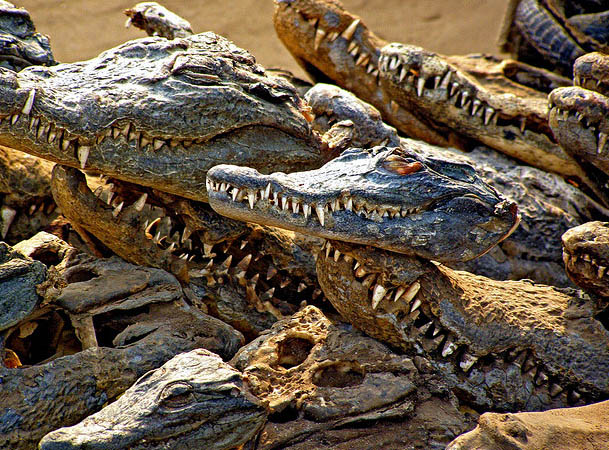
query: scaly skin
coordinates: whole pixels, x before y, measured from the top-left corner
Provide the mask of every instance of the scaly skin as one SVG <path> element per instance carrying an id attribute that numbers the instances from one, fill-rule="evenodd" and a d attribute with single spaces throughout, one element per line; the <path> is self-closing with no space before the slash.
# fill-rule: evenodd
<path id="1" fill-rule="evenodd" d="M 43 438 L 38 447 L 43 450 L 76 449 L 83 448 L 117 450 L 127 448 L 133 449 L 200 448 L 219 450 L 240 446 L 255 436 L 266 421 L 266 411 L 257 398 L 250 394 L 240 372 L 223 362 L 216 354 L 200 349 L 176 356 L 162 366 L 144 375 L 114 403 L 76 425 L 54 431 Z"/>
<path id="2" fill-rule="evenodd" d="M 326 238 L 345 240 L 440 261 L 466 261 L 484 253 L 512 232 L 518 224 L 517 205 L 504 199 L 478 177 L 471 166 L 440 159 L 422 156 L 403 148 L 376 147 L 370 150 L 348 149 L 337 158 L 316 170 L 290 174 L 276 173 L 265 176 L 253 169 L 220 164 L 209 171 L 207 185 L 210 204 L 220 214 L 236 219 L 284 228 Z"/>
<path id="3" fill-rule="evenodd" d="M 609 35 L 606 25 L 609 16 L 609 12 L 603 2 L 572 1 L 566 2 L 558 0 L 510 0 L 499 41 L 501 52 L 511 53 L 513 57 L 528 63 L 562 73 L 567 76 L 571 75 L 574 61 L 585 53 L 593 51 L 608 51 Z"/>
<path id="4" fill-rule="evenodd" d="M 267 172 L 279 168 L 288 171 L 304 167 L 317 167 L 323 163 L 319 137 L 312 132 L 303 114 L 307 114 L 302 101 L 291 86 L 279 78 L 267 76 L 252 55 L 212 32 L 179 39 L 145 38 L 128 42 L 89 61 L 46 67 L 39 66 L 27 68 L 18 73 L 0 69 L 0 144 L 70 166 L 84 168 L 189 198 L 205 200 L 204 174 L 212 165 L 229 160 L 238 160 Z"/>

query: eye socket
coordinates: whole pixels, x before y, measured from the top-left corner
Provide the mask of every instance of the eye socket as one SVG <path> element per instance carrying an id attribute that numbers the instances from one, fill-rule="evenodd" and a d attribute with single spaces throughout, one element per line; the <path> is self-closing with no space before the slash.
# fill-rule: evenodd
<path id="1" fill-rule="evenodd" d="M 217 67 L 215 67 L 218 63 L 205 58 L 196 58 L 192 55 L 188 56 L 178 56 L 174 62 L 171 72 L 173 76 L 182 76 L 186 77 L 193 82 L 197 84 L 212 84 L 220 82 L 222 80 L 212 72 L 217 71 Z"/>
<path id="2" fill-rule="evenodd" d="M 419 171 L 424 168 L 423 164 L 418 161 L 409 161 L 401 156 L 396 154 L 391 154 L 383 161 L 382 166 L 387 170 L 396 173 L 400 175 L 408 175 Z"/>
<path id="3" fill-rule="evenodd" d="M 163 389 L 160 395 L 160 403 L 164 406 L 171 409 L 186 406 L 192 403 L 194 399 L 193 388 L 191 385 L 185 382 L 180 381 L 168 385 Z"/>

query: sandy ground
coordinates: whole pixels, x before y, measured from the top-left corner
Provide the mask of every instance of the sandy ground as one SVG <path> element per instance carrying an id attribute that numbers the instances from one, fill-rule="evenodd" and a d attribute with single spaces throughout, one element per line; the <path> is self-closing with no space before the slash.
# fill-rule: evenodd
<path id="1" fill-rule="evenodd" d="M 363 18 L 364 23 L 384 39 L 420 45 L 431 50 L 446 54 L 459 54 L 479 52 L 497 53 L 497 37 L 508 0 L 344 0 L 343 4 L 347 9 Z M 117 45 L 127 40 L 144 36 L 142 31 L 124 27 L 125 17 L 121 12 L 126 8 L 134 5 L 137 0 L 12 0 L 16 5 L 24 7 L 29 11 L 39 31 L 50 36 L 55 58 L 63 63 L 87 59 L 95 56 L 102 51 Z M 255 55 L 259 63 L 267 67 L 282 67 L 302 76 L 303 74 L 276 37 L 272 24 L 273 0 L 167 0 L 159 2 L 191 22 L 194 32 L 211 30 L 228 38 Z"/>

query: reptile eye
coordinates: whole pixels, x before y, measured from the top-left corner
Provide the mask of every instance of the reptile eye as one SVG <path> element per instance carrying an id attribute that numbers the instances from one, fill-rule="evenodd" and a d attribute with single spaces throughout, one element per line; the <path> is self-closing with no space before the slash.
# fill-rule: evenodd
<path id="1" fill-rule="evenodd" d="M 411 174 L 417 172 L 423 168 L 423 164 L 417 161 L 408 161 L 400 156 L 393 154 L 387 157 L 383 163 L 383 167 L 388 170 L 401 175 L 406 175 Z"/>
<path id="2" fill-rule="evenodd" d="M 178 408 L 189 405 L 193 400 L 194 397 L 192 385 L 184 382 L 176 382 L 165 387 L 160 394 L 160 403 L 167 408 Z"/>

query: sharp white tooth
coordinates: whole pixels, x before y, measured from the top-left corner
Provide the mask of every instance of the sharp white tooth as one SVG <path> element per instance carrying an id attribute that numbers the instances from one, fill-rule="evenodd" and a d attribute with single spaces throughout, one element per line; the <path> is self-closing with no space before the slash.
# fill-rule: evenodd
<path id="1" fill-rule="evenodd" d="M 288 209 L 288 198 L 285 196 L 284 195 L 281 199 L 281 207 L 283 211 L 287 211 Z"/>
<path id="2" fill-rule="evenodd" d="M 426 80 L 421 76 L 420 76 L 417 82 L 417 94 L 418 96 L 422 96 L 423 95 L 424 87 Z"/>
<path id="3" fill-rule="evenodd" d="M 495 113 L 495 111 L 493 108 L 489 107 L 488 106 L 485 110 L 484 117 L 484 124 L 487 125 L 488 125 L 491 119 Z"/>
<path id="4" fill-rule="evenodd" d="M 441 353 L 443 357 L 446 357 L 451 355 L 457 349 L 457 345 L 449 338 L 445 344 Z"/>
<path id="5" fill-rule="evenodd" d="M 415 299 L 412 306 L 411 305 L 410 313 L 414 312 L 415 311 L 420 307 L 422 303 L 420 299 Z"/>
<path id="6" fill-rule="evenodd" d="M 306 220 L 307 219 L 311 213 L 311 206 L 305 203 L 304 205 L 303 203 L 303 210 L 304 214 Z"/>
<path id="7" fill-rule="evenodd" d="M 324 30 L 320 27 L 318 27 L 315 34 L 314 49 L 317 51 L 322 41 L 326 34 L 326 31 Z"/>
<path id="8" fill-rule="evenodd" d="M 388 66 L 389 70 L 395 70 L 398 66 L 400 61 L 398 56 L 394 56 L 390 57 Z"/>
<path id="9" fill-rule="evenodd" d="M 271 184 L 269 182 L 263 192 L 263 197 L 265 200 L 269 200 L 271 188 Z"/>
<path id="10" fill-rule="evenodd" d="M 598 269 L 597 274 L 598 278 L 602 278 L 604 275 L 607 269 L 607 267 L 603 266 L 599 266 Z"/>
<path id="11" fill-rule="evenodd" d="M 35 130 L 37 127 L 40 121 L 41 120 L 37 117 L 31 117 L 30 121 L 29 126 L 31 130 Z"/>
<path id="12" fill-rule="evenodd" d="M 400 286 L 396 291 L 394 298 L 394 302 L 396 301 L 406 292 L 406 288 L 402 286 Z"/>
<path id="13" fill-rule="evenodd" d="M 16 210 L 7 206 L 2 206 L 0 211 L 0 215 L 2 219 L 1 228 L 1 235 L 2 239 L 6 238 L 11 225 L 13 221 L 17 214 Z"/>
<path id="14" fill-rule="evenodd" d="M 329 242 L 327 242 L 326 247 L 326 258 L 329 258 L 329 256 L 331 252 L 332 248 Z"/>
<path id="15" fill-rule="evenodd" d="M 347 52 L 351 54 L 352 52 L 358 48 L 357 43 L 354 41 L 353 41 L 349 43 L 347 50 Z M 356 53 L 357 55 L 357 50 Z"/>
<path id="16" fill-rule="evenodd" d="M 361 65 L 366 65 L 370 59 L 370 55 L 367 54 L 362 52 L 359 56 L 356 61 L 356 65 L 360 66 Z"/>
<path id="17" fill-rule="evenodd" d="M 220 184 L 220 192 L 224 192 L 228 190 L 228 184 L 223 182 L 223 183 Z"/>
<path id="18" fill-rule="evenodd" d="M 375 310 L 380 302 L 384 297 L 387 291 L 385 287 L 379 284 L 377 284 L 374 288 L 373 292 L 372 301 L 372 308 Z"/>
<path id="19" fill-rule="evenodd" d="M 359 23 L 360 23 L 360 19 L 356 19 L 351 22 L 351 23 L 341 34 L 341 36 L 347 40 L 351 40 L 356 30 Z"/>
<path id="20" fill-rule="evenodd" d="M 298 214 L 299 212 L 300 207 L 300 203 L 294 198 L 292 198 L 292 210 L 294 214 Z"/>
<path id="21" fill-rule="evenodd" d="M 205 256 L 207 256 L 211 255 L 213 247 L 213 245 L 211 244 L 204 244 L 204 252 Z"/>
<path id="22" fill-rule="evenodd" d="M 324 210 L 323 206 L 318 204 L 315 208 L 319 221 L 322 226 L 324 226 L 325 222 L 325 217 Z"/>
<path id="23" fill-rule="evenodd" d="M 29 115 L 32 109 L 36 92 L 36 90 L 32 88 L 29 92 L 28 97 L 22 109 L 22 113 L 28 115 Z"/>
<path id="24" fill-rule="evenodd" d="M 10 120 L 12 125 L 16 125 L 14 124 L 19 120 L 20 116 L 21 115 L 15 114 L 11 116 Z"/>
<path id="25" fill-rule="evenodd" d="M 328 34 L 327 39 L 330 43 L 334 42 L 339 35 L 340 34 L 336 31 L 333 31 Z"/>
<path id="26" fill-rule="evenodd" d="M 334 199 L 330 204 L 332 211 L 335 212 L 339 209 L 339 204 L 338 199 Z"/>
<path id="27" fill-rule="evenodd" d="M 147 197 L 147 193 L 143 193 L 139 198 L 134 204 L 135 209 L 139 212 L 141 212 L 143 209 L 146 203 Z"/>
<path id="28" fill-rule="evenodd" d="M 466 372 L 468 372 L 478 359 L 477 357 L 469 354 L 470 353 L 465 353 L 462 357 L 460 362 L 459 364 L 462 370 Z"/>
<path id="29" fill-rule="evenodd" d="M 472 102 L 472 105 L 471 116 L 475 116 L 482 104 L 480 100 L 476 99 Z"/>
<path id="30" fill-rule="evenodd" d="M 248 191 L 248 199 L 250 208 L 253 209 L 255 204 L 256 198 L 256 194 L 253 192 L 252 191 Z"/>
<path id="31" fill-rule="evenodd" d="M 78 149 L 77 154 L 81 169 L 85 169 L 86 164 L 89 156 L 90 151 L 90 147 L 86 146 L 79 146 Z"/>
<path id="32" fill-rule="evenodd" d="M 365 276 L 368 273 L 363 266 L 360 266 L 355 269 L 355 276 L 360 278 Z"/>
<path id="33" fill-rule="evenodd" d="M 154 150 L 158 150 L 163 146 L 165 142 L 163 140 L 159 139 L 154 139 L 153 144 L 153 146 Z"/>
<path id="34" fill-rule="evenodd" d="M 125 202 L 121 202 L 120 204 L 115 207 L 112 213 L 112 215 L 116 218 L 120 213 L 123 207 L 124 203 Z"/>
<path id="35" fill-rule="evenodd" d="M 408 74 L 408 70 L 407 70 L 406 66 L 402 66 L 400 71 L 399 78 L 399 82 L 401 82 L 405 79 L 407 74 Z"/>
<path id="36" fill-rule="evenodd" d="M 449 94 L 451 97 L 456 93 L 460 86 L 459 83 L 455 82 L 453 82 L 450 87 L 450 92 Z"/>
<path id="37" fill-rule="evenodd" d="M 347 201 L 347 203 L 345 203 L 345 209 L 349 211 L 352 211 L 353 209 L 353 201 L 351 197 L 349 197 Z"/>
<path id="38" fill-rule="evenodd" d="M 235 202 L 240 192 L 240 189 L 235 187 L 234 186 L 232 193 L 232 200 Z"/>
<path id="39" fill-rule="evenodd" d="M 602 151 L 606 144 L 609 135 L 603 132 L 599 132 L 598 137 L 597 153 L 598 155 L 602 154 Z"/>
<path id="40" fill-rule="evenodd" d="M 440 83 L 440 87 L 444 89 L 447 89 L 449 85 L 451 74 L 450 70 L 449 69 L 443 77 Z"/>
<path id="41" fill-rule="evenodd" d="M 336 248 L 333 258 L 335 262 L 338 262 L 339 258 L 340 258 L 341 252 L 337 249 Z"/>
<path id="42" fill-rule="evenodd" d="M 434 79 L 434 89 L 437 89 L 440 83 L 441 79 L 441 77 L 439 76 L 435 76 Z"/>
<path id="43" fill-rule="evenodd" d="M 408 288 L 403 296 L 402 295 L 404 302 L 408 303 L 414 298 L 419 291 L 421 286 L 419 282 L 415 280 Z M 417 309 L 420 305 L 421 304 L 420 300 L 417 299 L 413 305 L 411 311 L 409 312 L 412 312 Z"/>

